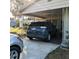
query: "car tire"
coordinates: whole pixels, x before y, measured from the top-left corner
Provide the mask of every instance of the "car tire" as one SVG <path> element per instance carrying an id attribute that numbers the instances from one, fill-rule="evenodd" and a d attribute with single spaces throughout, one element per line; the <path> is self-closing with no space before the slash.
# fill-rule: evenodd
<path id="1" fill-rule="evenodd" d="M 30 37 L 27 37 L 31 40 L 34 40 Z"/>
<path id="2" fill-rule="evenodd" d="M 20 55 L 20 52 L 18 47 L 11 47 L 10 50 L 10 59 L 19 59 Z"/>

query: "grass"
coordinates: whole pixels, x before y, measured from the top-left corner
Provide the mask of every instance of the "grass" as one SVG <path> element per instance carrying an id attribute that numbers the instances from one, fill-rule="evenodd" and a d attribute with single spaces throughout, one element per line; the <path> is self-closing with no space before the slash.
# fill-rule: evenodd
<path id="1" fill-rule="evenodd" d="M 56 50 L 51 52 L 52 53 L 49 53 L 45 59 L 69 59 L 69 50 L 67 49 L 57 48 Z"/>

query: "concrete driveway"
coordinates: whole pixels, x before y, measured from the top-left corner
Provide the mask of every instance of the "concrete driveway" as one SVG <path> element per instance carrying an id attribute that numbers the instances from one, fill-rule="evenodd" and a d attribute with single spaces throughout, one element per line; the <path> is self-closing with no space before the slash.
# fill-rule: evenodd
<path id="1" fill-rule="evenodd" d="M 45 59 L 45 58 L 48 54 L 49 53 L 54 50 L 58 47 L 60 46 L 57 44 L 50 43 L 37 41 L 29 40 L 28 38 L 24 38 L 23 40 L 24 44 L 24 48 L 22 53 L 21 54 L 20 59 Z"/>

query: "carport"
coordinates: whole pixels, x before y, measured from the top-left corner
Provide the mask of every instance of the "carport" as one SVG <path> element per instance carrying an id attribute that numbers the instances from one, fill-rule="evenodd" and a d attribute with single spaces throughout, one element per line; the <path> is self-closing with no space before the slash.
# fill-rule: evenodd
<path id="1" fill-rule="evenodd" d="M 43 18 L 48 20 L 54 23 L 56 26 L 62 32 L 62 38 L 59 40 L 63 43 L 61 43 L 61 46 L 68 47 L 68 40 L 70 39 L 68 38 L 68 31 L 69 31 L 69 27 L 68 26 L 69 26 L 69 8 L 61 8 L 61 9 L 45 10 L 46 11 L 34 12 L 34 13 L 23 14 L 23 15 L 29 15 L 29 16 L 40 17 L 40 18 Z M 26 52 L 26 51 L 29 51 L 26 53 L 23 52 L 21 58 L 25 57 L 24 58 L 28 58 L 28 59 L 44 59 L 49 52 L 54 51 L 56 48 L 59 47 L 60 45 L 55 45 L 50 43 L 44 43 L 43 41 L 42 44 L 40 44 L 40 42 L 36 42 L 34 41 L 34 42 L 30 41 L 29 42 L 28 41 L 24 41 L 25 42 L 25 47 L 24 50 Z M 38 53 L 33 53 L 33 52 L 38 52 Z M 28 42 L 27 44 L 26 42 Z M 30 46 L 32 47 L 30 48 Z M 36 47 L 35 49 L 34 47 Z M 44 50 L 47 49 L 47 50 Z M 40 46 L 40 45 L 42 45 Z M 43 46 L 41 47 L 41 46 Z M 51 46 L 49 47 L 49 46 Z M 31 50 L 31 49 L 33 49 Z M 43 49 L 41 50 L 41 49 Z M 40 50 L 38 51 L 38 50 Z M 41 51 L 43 51 L 41 52 Z M 27 53 L 29 53 L 27 54 Z M 28 46 L 28 47 L 27 46 Z M 48 48 L 47 47 L 48 47 Z M 50 49 L 50 50 L 49 50 Z M 43 54 L 44 53 L 44 54 Z M 27 56 L 27 57 L 26 56 Z"/>
<path id="2" fill-rule="evenodd" d="M 63 42 L 68 41 L 68 32 L 69 32 L 69 27 L 68 26 L 69 26 L 69 1 L 68 0 L 51 0 L 50 1 L 49 0 L 47 1 L 47 0 L 39 0 L 39 1 L 35 0 L 32 1 L 32 0 L 26 0 L 27 1 L 23 0 L 23 1 L 18 1 L 22 3 L 19 3 L 19 5 L 16 4 L 14 4 L 14 0 L 13 3 L 14 5 L 16 5 L 16 7 L 19 7 L 19 9 L 17 8 L 17 11 L 16 11 L 16 8 L 13 6 L 13 8 L 11 9 L 11 11 L 16 11 L 15 13 L 18 14 L 16 12 L 19 11 L 19 12 L 21 15 L 24 15 L 27 16 L 28 14 L 29 16 L 40 17 L 49 20 L 54 23 L 59 30 L 60 29 L 61 32 L 61 31 L 63 36 L 62 36 Z M 21 21 L 20 20 L 21 24 L 20 25 L 22 25 L 22 18 Z M 20 4 L 23 3 L 23 4 Z M 16 1 L 18 3 L 17 1 Z M 20 5 L 22 5 L 20 6 Z M 27 4 L 26 3 L 27 3 Z M 11 5 L 12 6 L 12 5 Z M 14 10 L 15 9 L 15 10 Z M 63 28 L 62 28 L 63 27 Z"/>
<path id="3" fill-rule="evenodd" d="M 69 46 L 65 44 L 69 41 L 68 35 L 69 33 L 69 8 L 68 7 L 64 7 L 62 8 L 52 9 L 40 11 L 32 12 L 23 12 L 23 15 L 27 15 L 37 17 L 43 18 L 48 20 L 49 21 L 53 22 L 60 31 L 62 34 L 62 39 L 59 40 L 62 40 L 62 45 L 67 46 Z"/>
<path id="4" fill-rule="evenodd" d="M 56 28 L 62 33 L 62 9 L 52 9 L 54 10 L 49 10 L 41 11 L 32 13 L 22 14 L 25 15 L 37 17 L 39 17 L 47 20 L 54 23 L 55 26 L 56 24 Z M 60 43 L 62 41 L 62 37 L 61 39 L 59 38 L 55 39 L 54 42 L 56 42 L 56 40 L 59 40 Z M 62 34 L 61 33 L 61 35 L 62 35 Z M 57 42 L 58 44 L 58 41 Z"/>

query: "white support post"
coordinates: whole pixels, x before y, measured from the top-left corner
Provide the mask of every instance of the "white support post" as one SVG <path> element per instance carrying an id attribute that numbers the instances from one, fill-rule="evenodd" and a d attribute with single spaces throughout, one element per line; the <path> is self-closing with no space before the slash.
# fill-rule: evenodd
<path id="1" fill-rule="evenodd" d="M 23 29 L 23 17 L 21 17 L 19 21 L 19 27 L 22 27 Z"/>
<path id="2" fill-rule="evenodd" d="M 62 36 L 62 41 L 61 46 L 64 47 L 69 47 L 69 8 L 63 8 L 62 11 L 62 23 L 63 21 L 62 28 L 63 31 Z"/>

